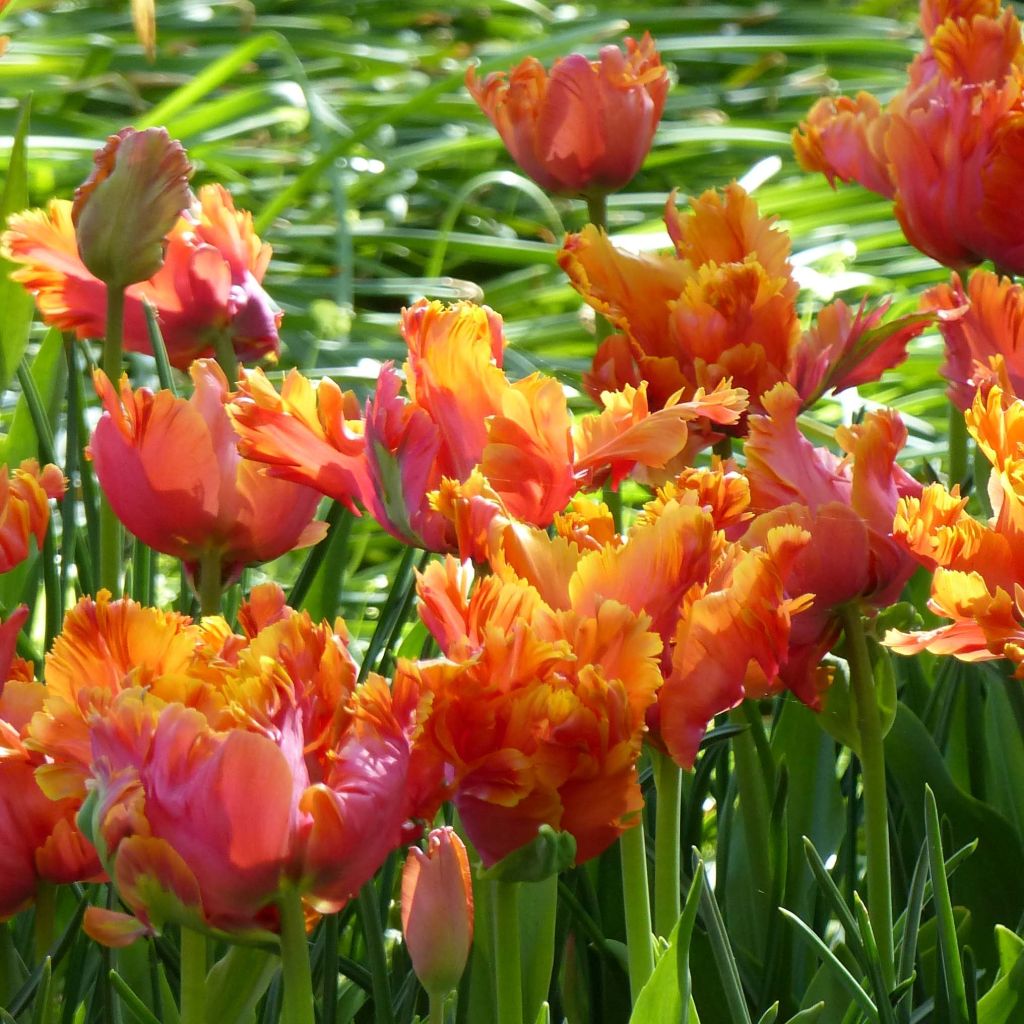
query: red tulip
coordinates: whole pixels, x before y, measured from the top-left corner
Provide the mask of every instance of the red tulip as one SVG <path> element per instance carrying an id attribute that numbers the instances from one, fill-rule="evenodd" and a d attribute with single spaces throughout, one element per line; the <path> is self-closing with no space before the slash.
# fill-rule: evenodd
<path id="1" fill-rule="evenodd" d="M 154 394 L 142 387 L 133 393 L 123 376 L 119 395 L 105 375 L 98 371 L 94 379 L 105 411 L 95 429 L 89 450 L 101 485 L 115 513 L 132 533 L 155 550 L 183 559 L 192 574 L 205 552 L 218 552 L 223 582 L 234 580 L 246 564 L 270 560 L 294 548 L 313 544 L 324 535 L 326 524 L 312 521 L 320 497 L 309 488 L 271 477 L 261 465 L 238 455 L 235 433 L 224 407 L 230 393 L 222 372 L 213 360 L 197 360 L 190 370 L 195 389 L 190 399 L 176 398 L 168 390 Z"/>
<path id="2" fill-rule="evenodd" d="M 491 73 L 480 83 L 472 66 L 465 79 L 470 93 L 496 127 L 510 153 L 525 173 L 549 192 L 568 195 L 598 195 L 622 189 L 637 173 L 649 151 L 662 113 L 669 86 L 668 76 L 648 32 L 639 43 L 627 37 L 625 56 L 617 46 L 604 46 L 596 63 L 577 53 L 557 60 L 549 75 L 537 59 L 528 57 L 507 76 L 502 72 Z"/>

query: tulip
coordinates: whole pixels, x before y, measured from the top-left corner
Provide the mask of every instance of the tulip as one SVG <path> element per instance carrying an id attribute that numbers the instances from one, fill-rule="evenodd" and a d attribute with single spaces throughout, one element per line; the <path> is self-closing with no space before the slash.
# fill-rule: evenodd
<path id="1" fill-rule="evenodd" d="M 639 43 L 627 37 L 625 56 L 616 45 L 602 48 L 599 61 L 591 62 L 578 53 L 557 60 L 549 74 L 536 58 L 527 58 L 507 75 L 499 71 L 478 82 L 473 66 L 466 73 L 466 87 L 497 129 L 510 154 L 529 177 L 550 192 L 563 195 L 595 197 L 621 189 L 637 174 L 649 150 L 662 113 L 669 85 L 668 76 L 648 32 Z"/>
<path id="2" fill-rule="evenodd" d="M 967 9 L 938 0 L 923 0 L 921 18 L 926 46 L 909 67 L 907 87 L 883 107 L 869 94 L 819 100 L 792 136 L 797 157 L 804 169 L 823 172 L 829 180 L 855 181 L 895 202 L 895 213 L 910 244 L 940 262 L 959 270 L 989 258 L 1007 272 L 1024 272 L 1024 220 L 1015 204 L 1006 202 L 1017 178 L 1021 154 L 1020 96 L 1023 83 L 1021 26 L 1011 8 L 1000 11 L 998 1 Z"/>
<path id="3" fill-rule="evenodd" d="M 236 636 L 218 615 L 194 625 L 188 618 L 101 595 L 97 603 L 85 597 L 71 613 L 46 665 L 47 682 L 28 727 L 26 745 L 46 758 L 37 775 L 47 792 L 74 805 L 132 916 L 93 907 L 85 922 L 91 933 L 112 944 L 124 944 L 171 921 L 212 932 L 266 936 L 280 927 L 282 900 L 297 893 L 318 913 L 336 912 L 373 873 L 400 840 L 402 825 L 413 809 L 409 793 L 410 739 L 421 723 L 419 692 L 407 681 L 391 689 L 377 676 L 359 685 L 343 621 L 315 623 L 307 613 L 287 608 L 279 586 L 261 586 L 238 613 L 246 634 Z"/>
<path id="4" fill-rule="evenodd" d="M 1002 377 L 1013 393 L 1024 393 L 1024 289 L 1009 279 L 979 268 L 972 273 L 966 289 L 955 272 L 949 285 L 939 285 L 926 292 L 922 301 L 924 308 L 937 312 L 939 328 L 945 343 L 945 360 L 939 372 L 949 381 L 947 393 L 952 403 L 963 412 L 970 408 L 977 389 Z"/>
<path id="5" fill-rule="evenodd" d="M 661 682 L 657 660 L 662 642 L 649 630 L 650 617 L 635 613 L 619 601 L 596 596 L 593 605 L 580 613 L 569 606 L 565 589 L 571 583 L 549 571 L 543 591 L 512 569 L 474 582 L 472 569 L 449 558 L 428 566 L 418 581 L 422 618 L 437 641 L 444 657 L 428 662 L 400 662 L 397 680 L 411 679 L 431 696 L 431 713 L 418 744 L 419 755 L 436 768 L 434 802 L 451 795 L 469 837 L 487 868 L 535 839 L 542 824 L 575 838 L 577 864 L 596 856 L 632 824 L 642 804 L 636 769 L 644 731 L 644 717 Z"/>
<path id="6" fill-rule="evenodd" d="M 539 373 L 511 383 L 501 367 L 504 347 L 500 318 L 489 309 L 464 302 L 450 308 L 422 301 L 403 312 L 402 329 L 410 354 L 404 368 L 407 397 L 402 395 L 402 379 L 386 364 L 360 422 L 353 397 L 325 380 L 316 389 L 296 372 L 290 373 L 279 395 L 259 372 L 247 374 L 230 409 L 245 456 L 268 463 L 271 474 L 310 486 L 350 506 L 357 500 L 392 534 L 406 543 L 437 551 L 463 550 L 451 523 L 436 505 L 436 495 L 448 481 L 465 484 L 478 470 L 509 514 L 545 527 L 579 489 L 600 487 L 607 479 L 616 485 L 628 474 L 657 470 L 714 439 L 706 425 L 735 424 L 746 406 L 743 393 L 724 384 L 708 392 L 698 389 L 688 402 L 671 395 L 664 409 L 651 412 L 644 385 L 602 395 L 603 411 L 573 424 L 561 384 Z M 699 425 L 692 438 L 687 424 Z"/>
<path id="7" fill-rule="evenodd" d="M 76 800 L 52 800 L 39 788 L 34 773 L 46 760 L 26 743 L 29 721 L 42 708 L 46 689 L 32 680 L 32 667 L 13 656 L 14 639 L 28 612 L 22 607 L 0 627 L 4 650 L 3 680 L 0 684 L 0 922 L 26 907 L 44 884 L 59 884 L 92 879 L 102 872 L 94 851 L 75 825 Z"/>
<path id="8" fill-rule="evenodd" d="M 797 420 L 801 399 L 789 385 L 781 384 L 762 398 L 768 414 L 751 418 L 751 432 L 745 446 L 752 507 L 759 514 L 749 525 L 742 542 L 749 545 L 760 544 L 768 532 L 788 523 L 807 531 L 811 540 L 796 557 L 789 582 L 795 593 L 814 593 L 814 604 L 793 623 L 788 661 L 780 676 L 802 701 L 816 708 L 827 679 L 817 666 L 841 634 L 843 608 L 852 602 L 881 609 L 896 601 L 915 568 L 915 563 L 891 537 L 892 518 L 900 500 L 920 496 L 921 486 L 895 462 L 906 441 L 906 430 L 897 413 L 887 410 L 869 413 L 861 424 L 837 430 L 837 440 L 845 454 L 841 459 L 826 448 L 815 448 L 799 431 Z"/>
<path id="9" fill-rule="evenodd" d="M 168 390 L 153 394 L 143 387 L 133 393 L 124 377 L 118 394 L 104 374 L 97 373 L 94 381 L 105 408 L 88 447 L 97 477 L 115 513 L 130 531 L 153 549 L 182 559 L 194 580 L 201 562 L 209 579 L 198 581 L 217 590 L 238 577 L 246 564 L 270 560 L 292 549 L 317 542 L 326 532 L 325 524 L 312 521 L 319 498 L 311 489 L 268 476 L 261 465 L 239 456 L 234 432 L 224 406 L 229 397 L 227 382 L 219 367 L 210 360 L 197 360 L 190 370 L 195 389 L 190 399 L 176 398 Z M 214 611 L 212 599 L 204 611 Z"/>
<path id="10" fill-rule="evenodd" d="M 164 128 L 150 128 L 142 131 L 126 128 L 108 138 L 106 145 L 94 155 L 95 168 L 89 178 L 77 189 L 71 212 L 79 253 L 90 273 L 116 291 L 153 277 L 164 262 L 164 238 L 190 203 L 191 195 L 187 182 L 193 170 L 180 143 L 171 140 Z"/>
<path id="11" fill-rule="evenodd" d="M 451 826 L 430 831 L 426 852 L 415 846 L 409 849 L 403 872 L 401 888 L 401 910 L 402 930 L 415 973 L 433 1001 L 441 998 L 457 986 L 468 958 L 473 934 L 473 893 L 468 858 L 464 844 Z"/>
<path id="12" fill-rule="evenodd" d="M 870 311 L 863 306 L 855 313 L 839 300 L 820 311 L 816 325 L 802 332 L 795 303 L 798 290 L 789 261 L 789 237 L 775 227 L 775 217 L 762 218 L 753 199 L 736 183 L 719 192 L 711 190 L 691 201 L 691 212 L 680 214 L 671 195 L 665 209 L 666 226 L 676 248 L 673 256 L 634 255 L 614 248 L 606 234 L 593 225 L 567 237 L 557 258 L 578 292 L 619 331 L 601 343 L 583 383 L 592 396 L 646 382 L 651 408 L 662 409 L 671 396 L 692 397 L 700 387 L 709 391 L 726 381 L 749 392 L 751 409 L 759 412 L 761 395 L 783 380 L 793 382 L 808 405 L 829 389 L 839 390 L 872 380 L 905 357 L 907 341 L 922 330 L 929 317 L 908 317 L 880 324 L 885 305 Z M 733 433 L 746 430 L 742 419 Z"/>
<path id="13" fill-rule="evenodd" d="M 278 353 L 280 312 L 261 285 L 272 251 L 254 233 L 251 215 L 236 209 L 229 193 L 219 185 L 203 186 L 166 234 L 163 266 L 148 280 L 128 286 L 125 293 L 124 344 L 129 351 L 151 353 L 144 301 L 154 305 L 171 365 L 186 371 L 194 358 L 212 356 L 216 339 L 227 336 L 239 359 L 250 360 Z M 106 284 L 89 272 L 78 253 L 70 203 L 53 199 L 46 210 L 27 210 L 10 218 L 2 243 L 3 256 L 20 265 L 11 275 L 33 294 L 45 322 L 62 330 L 75 332 L 79 339 L 106 337 Z"/>
<path id="14" fill-rule="evenodd" d="M 1012 392 L 997 384 L 984 393 L 977 393 L 966 415 L 967 427 L 982 454 L 993 465 L 988 490 L 995 516 L 982 523 L 968 515 L 957 487 L 949 492 L 940 485 L 931 485 L 918 496 L 908 496 L 897 508 L 892 533 L 899 544 L 934 574 L 928 608 L 947 622 L 931 630 L 906 634 L 890 630 L 885 642 L 900 654 L 915 654 L 924 650 L 970 662 L 1000 658 L 1009 658 L 1018 677 L 1024 677 L 1024 611 L 1019 581 L 1024 577 L 1024 536 L 1020 524 L 1024 521 L 1021 452 L 1024 441 L 1024 408 Z"/>
<path id="15" fill-rule="evenodd" d="M 34 538 L 38 548 L 42 545 L 50 520 L 49 499 L 60 499 L 64 496 L 65 484 L 63 474 L 57 466 L 50 464 L 41 470 L 37 462 L 31 459 L 22 462 L 11 478 L 5 464 L 0 470 L 0 572 L 8 572 L 27 558 L 30 552 L 30 539 Z"/>

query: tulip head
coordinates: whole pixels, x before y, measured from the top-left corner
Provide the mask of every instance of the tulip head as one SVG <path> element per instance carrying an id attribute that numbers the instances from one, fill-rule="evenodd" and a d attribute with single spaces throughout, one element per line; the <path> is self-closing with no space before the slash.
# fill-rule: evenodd
<path id="1" fill-rule="evenodd" d="M 474 908 L 470 870 L 465 846 L 452 827 L 434 829 L 429 835 L 427 853 L 416 847 L 410 848 L 403 872 L 401 896 L 401 913 L 403 933 L 414 969 L 424 988 L 433 996 L 442 996 L 456 987 L 465 967 L 473 936 Z"/>
<path id="2" fill-rule="evenodd" d="M 627 38 L 625 55 L 617 46 L 605 46 L 594 63 L 578 53 L 559 59 L 548 73 L 536 58 L 529 57 L 507 75 L 498 71 L 479 82 L 472 67 L 465 78 L 470 93 L 494 124 L 509 151 L 524 172 L 545 189 L 559 195 L 598 196 L 621 189 L 635 176 L 648 152 L 661 117 L 670 81 L 649 33 L 639 42 Z"/>
<path id="3" fill-rule="evenodd" d="M 165 128 L 150 128 L 142 131 L 126 128 L 108 138 L 106 145 L 94 155 L 95 168 L 89 178 L 76 191 L 72 213 L 79 253 L 88 271 L 111 288 L 120 288 L 152 278 L 164 261 L 164 239 L 192 200 L 187 180 L 193 170 L 180 143 L 170 139 Z"/>

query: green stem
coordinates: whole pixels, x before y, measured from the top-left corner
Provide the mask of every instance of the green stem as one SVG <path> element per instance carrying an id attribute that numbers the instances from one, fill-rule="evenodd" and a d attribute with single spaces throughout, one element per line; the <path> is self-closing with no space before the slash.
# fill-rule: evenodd
<path id="1" fill-rule="evenodd" d="M 668 938 L 681 913 L 680 862 L 680 835 L 682 770 L 669 756 L 652 750 L 652 760 L 654 764 L 657 799 L 655 845 L 654 908 L 654 931 L 659 936 Z"/>
<path id="2" fill-rule="evenodd" d="M 963 484 L 967 475 L 967 459 L 968 436 L 963 412 L 951 404 L 949 409 L 948 426 L 948 461 L 947 482 L 950 488 L 957 484 Z"/>
<path id="3" fill-rule="evenodd" d="M 431 992 L 429 995 L 429 1011 L 428 1024 L 444 1024 L 444 1011 L 445 995 Z"/>
<path id="4" fill-rule="evenodd" d="M 312 979 L 303 907 L 298 890 L 290 887 L 279 897 L 278 904 L 280 915 L 280 935 L 283 985 L 282 1024 L 314 1024 L 314 1003 Z"/>
<path id="5" fill-rule="evenodd" d="M 121 565 L 121 525 L 104 494 L 100 508 L 100 558 L 99 585 L 109 590 L 115 597 L 119 596 Z M 102 368 L 116 390 L 121 374 L 124 307 L 124 289 L 107 287 L 107 302 L 106 337 L 103 349 Z"/>
<path id="6" fill-rule="evenodd" d="M 620 848 L 631 998 L 634 1003 L 654 970 L 650 902 L 647 872 L 645 833 L 642 820 L 620 836 Z"/>
<path id="7" fill-rule="evenodd" d="M 984 452 L 979 446 L 975 446 L 974 453 L 974 479 L 973 492 L 986 516 L 990 516 L 992 512 L 988 489 L 992 466 Z"/>
<path id="8" fill-rule="evenodd" d="M 51 883 L 41 882 L 37 888 L 35 898 L 34 943 L 35 958 L 37 962 L 42 962 L 53 944 L 56 907 L 56 886 Z"/>
<path id="9" fill-rule="evenodd" d="M 324 926 L 324 943 L 322 989 L 322 1005 L 321 1024 L 335 1024 L 338 995 L 338 965 L 339 923 L 337 914 L 328 914 Z"/>
<path id="10" fill-rule="evenodd" d="M 197 584 L 197 591 L 200 603 L 200 609 L 203 616 L 220 614 L 221 609 L 222 585 L 220 551 L 214 548 L 203 550 L 197 570 L 198 577 Z"/>
<path id="11" fill-rule="evenodd" d="M 374 1013 L 376 1024 L 394 1024 L 389 976 L 383 930 L 378 905 L 378 897 L 372 881 L 364 885 L 358 894 L 358 910 L 365 937 L 371 974 Z"/>
<path id="12" fill-rule="evenodd" d="M 524 1024 L 518 902 L 518 882 L 490 881 L 493 912 L 492 916 L 495 975 L 496 1024 Z"/>
<path id="13" fill-rule="evenodd" d="M 851 688 L 855 701 L 857 724 L 860 741 L 867 869 L 867 898 L 869 918 L 878 948 L 884 982 L 889 991 L 895 986 L 895 968 L 893 940 L 888 811 L 882 725 L 876 697 L 875 681 L 859 606 L 854 603 L 844 607 L 841 613 L 846 639 Z"/>
<path id="14" fill-rule="evenodd" d="M 205 1004 L 207 969 L 207 944 L 205 934 L 187 927 L 181 927 L 181 965 L 180 982 L 181 1024 L 205 1024 Z"/>
<path id="15" fill-rule="evenodd" d="M 234 390 L 238 375 L 238 363 L 231 336 L 228 330 L 224 329 L 216 332 L 214 336 L 213 346 L 215 357 L 226 377 L 230 389 Z"/>
<path id="16" fill-rule="evenodd" d="M 557 910 L 558 902 L 558 875 L 553 874 L 540 881 L 524 883 L 520 886 L 519 909 L 523 926 L 520 933 L 530 937 L 521 952 L 525 1019 L 529 1022 L 535 1021 L 544 1001 L 548 998 L 554 966 Z"/>
<path id="17" fill-rule="evenodd" d="M 600 230 L 607 231 L 607 196 L 603 194 L 588 196 L 586 199 L 589 222 Z M 604 316 L 595 312 L 595 333 L 598 344 L 617 330 Z"/>
<path id="18" fill-rule="evenodd" d="M 742 708 L 738 708 L 729 713 L 733 722 L 744 726 L 743 730 L 732 737 L 735 773 L 740 806 L 746 833 L 746 847 L 749 852 L 756 891 L 766 899 L 771 892 L 772 874 L 769 851 L 771 847 L 770 834 L 770 810 L 768 790 L 754 739 Z"/>
<path id="19" fill-rule="evenodd" d="M 713 453 L 723 460 L 727 460 L 733 457 L 733 441 L 731 436 L 725 436 L 715 443 L 712 448 Z"/>

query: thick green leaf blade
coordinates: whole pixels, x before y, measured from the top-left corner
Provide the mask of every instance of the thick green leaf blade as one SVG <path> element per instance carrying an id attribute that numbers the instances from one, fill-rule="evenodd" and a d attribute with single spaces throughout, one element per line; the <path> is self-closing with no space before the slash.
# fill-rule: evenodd
<path id="1" fill-rule="evenodd" d="M 0 392 L 7 389 L 28 345 L 34 305 L 32 298 L 23 286 L 9 278 L 9 273 L 17 266 L 11 261 L 0 256 Z M 9 216 L 29 206 L 28 179 L 27 141 L 30 119 L 31 97 L 23 102 L 15 134 L 5 183 L 0 204 L 0 229 L 4 229 Z"/>

